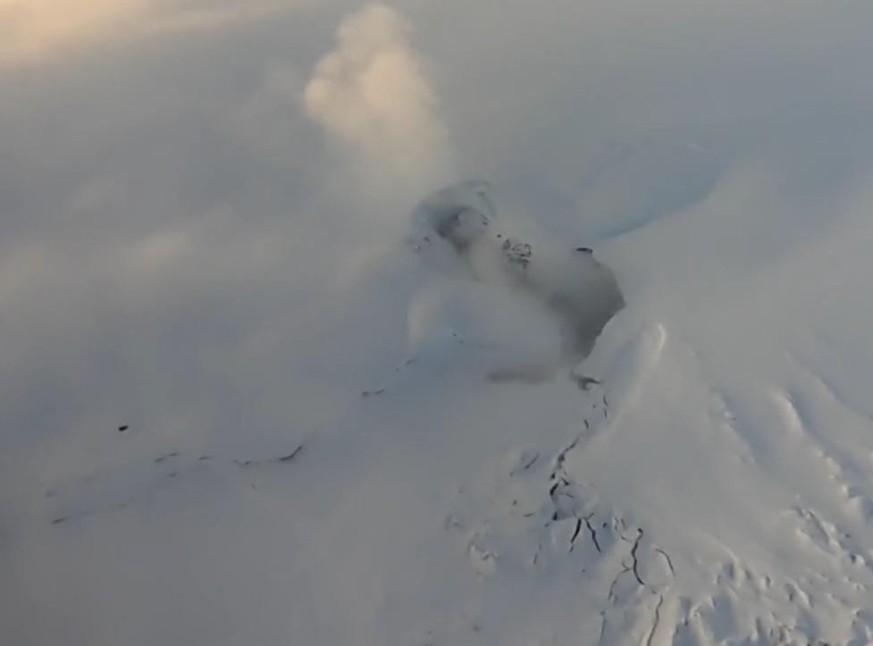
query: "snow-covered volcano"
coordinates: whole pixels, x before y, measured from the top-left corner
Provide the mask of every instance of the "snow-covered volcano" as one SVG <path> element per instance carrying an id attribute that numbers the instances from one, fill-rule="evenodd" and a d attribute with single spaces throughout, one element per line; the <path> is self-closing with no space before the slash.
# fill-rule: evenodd
<path id="1" fill-rule="evenodd" d="M 858 297 L 873 267 L 867 248 L 873 228 L 862 209 L 834 215 L 813 241 L 765 240 L 741 260 L 755 275 L 725 280 L 723 268 L 737 259 L 715 208 L 663 219 L 602 249 L 622 281 L 623 298 L 612 273 L 586 249 L 522 242 L 493 214 L 466 205 L 481 224 L 460 238 L 459 228 L 415 220 L 420 239 L 398 255 L 398 272 L 415 263 L 421 270 L 406 299 L 412 339 L 407 360 L 372 378 L 335 424 L 271 454 L 241 456 L 188 445 L 71 480 L 48 482 L 33 541 L 22 547 L 22 563 L 39 562 L 43 578 L 30 583 L 47 603 L 115 617 L 96 632 L 106 644 L 110 628 L 150 640 L 187 634 L 210 635 L 206 643 L 235 643 L 231 627 L 257 625 L 258 635 L 305 644 L 865 644 L 873 635 L 873 480 L 873 421 L 863 385 L 873 377 L 861 336 L 872 322 L 869 305 Z M 598 313 L 596 333 L 583 344 L 572 336 L 587 303 Z M 692 232 L 696 248 L 683 258 L 667 251 L 680 230 Z M 98 561 L 111 564 L 85 593 L 73 587 Z M 143 603 L 158 617 L 174 616 L 173 627 L 144 620 Z M 571 306 L 555 306 L 558 292 L 576 289 Z M 634 262 L 641 256 L 661 258 L 656 268 Z M 198 614 L 176 616 L 176 607 L 198 608 Z M 525 244 L 524 264 L 511 251 Z"/>
<path id="2" fill-rule="evenodd" d="M 185 0 L 0 0 L 0 561 L 0 646 L 867 646 L 873 643 L 873 253 L 872 3 L 867 2 L 523 1 Z"/>

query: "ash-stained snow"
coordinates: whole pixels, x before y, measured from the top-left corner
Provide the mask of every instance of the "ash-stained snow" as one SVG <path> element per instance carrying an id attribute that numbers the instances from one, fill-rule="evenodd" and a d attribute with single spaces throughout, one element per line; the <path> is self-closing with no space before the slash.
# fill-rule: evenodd
<path id="1" fill-rule="evenodd" d="M 486 182 L 475 180 L 442 189 L 421 202 L 413 212 L 410 246 L 419 259 L 420 274 L 410 307 L 410 336 L 415 352 L 445 351 L 445 344 L 460 346 L 467 362 L 473 355 L 486 362 L 485 372 L 490 378 L 535 380 L 548 378 L 560 367 L 570 368 L 587 355 L 607 322 L 625 306 L 623 297 L 612 270 L 596 260 L 590 248 L 563 244 L 533 232 L 533 239 L 516 234 L 526 223 L 499 218 Z"/>

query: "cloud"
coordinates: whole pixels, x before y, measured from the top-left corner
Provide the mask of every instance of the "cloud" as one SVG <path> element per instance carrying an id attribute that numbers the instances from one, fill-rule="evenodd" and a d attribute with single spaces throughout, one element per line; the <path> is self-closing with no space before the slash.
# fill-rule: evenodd
<path id="1" fill-rule="evenodd" d="M 162 0 L 69 0 L 62 2 L 51 0 L 0 0 L 0 66 L 12 66 L 43 61 L 62 51 L 74 50 L 113 40 L 122 40 L 170 31 L 183 31 L 226 28 L 240 22 L 260 19 L 280 11 L 308 4 L 308 0 L 266 0 L 246 3 L 241 6 L 215 0 L 179 3 Z"/>
<path id="2" fill-rule="evenodd" d="M 437 94 L 411 41 L 412 27 L 395 9 L 376 2 L 345 18 L 338 30 L 336 48 L 319 62 L 304 92 L 303 101 L 307 114 L 318 123 L 348 152 L 359 167 L 367 167 L 372 180 L 374 175 L 390 182 L 399 180 L 416 184 L 416 189 L 429 185 L 446 174 L 450 151 L 448 132 L 437 111 Z"/>
<path id="3" fill-rule="evenodd" d="M 319 0 L 264 0 L 235 3 L 224 0 L 205 0 L 180 7 L 177 3 L 167 1 L 152 0 L 155 5 L 148 26 L 152 32 L 162 33 L 167 31 L 218 30 L 230 28 L 241 23 L 262 20 L 291 9 L 301 9 L 317 4 Z"/>
<path id="4" fill-rule="evenodd" d="M 0 0 L 0 64 L 6 64 L 37 60 L 52 50 L 77 44 L 120 26 L 142 11 L 146 5 L 145 0 L 75 0 L 60 3 L 53 0 Z"/>

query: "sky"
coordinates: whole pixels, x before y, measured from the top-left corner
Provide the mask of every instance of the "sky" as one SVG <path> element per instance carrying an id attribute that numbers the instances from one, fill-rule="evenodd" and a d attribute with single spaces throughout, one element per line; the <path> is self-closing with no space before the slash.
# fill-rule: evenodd
<path id="1" fill-rule="evenodd" d="M 756 239 L 731 230 L 732 212 L 769 212 L 783 224 L 786 241 L 810 231 L 792 224 L 857 199 L 873 170 L 873 86 L 869 82 L 873 5 L 863 1 L 710 2 L 703 0 L 557 0 L 546 5 L 515 0 L 365 3 L 342 0 L 70 0 L 0 0 L 0 491 L 0 563 L 11 568 L 37 487 L 58 474 L 74 477 L 114 459 L 118 425 L 144 431 L 130 441 L 147 448 L 166 441 L 244 449 L 255 437 L 278 443 L 299 439 L 335 419 L 341 406 L 370 376 L 404 355 L 406 314 L 392 299 L 400 280 L 384 268 L 407 231 L 408 215 L 419 198 L 448 183 L 477 176 L 489 180 L 501 210 L 534 218 L 544 230 L 595 248 L 661 217 L 698 208 L 722 210 L 726 245 Z M 616 268 L 629 300 L 645 267 Z"/>

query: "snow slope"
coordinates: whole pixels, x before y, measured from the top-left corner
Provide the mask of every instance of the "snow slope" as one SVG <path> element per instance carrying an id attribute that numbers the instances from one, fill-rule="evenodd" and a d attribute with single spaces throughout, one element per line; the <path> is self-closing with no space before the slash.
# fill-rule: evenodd
<path id="1" fill-rule="evenodd" d="M 77 474 L 53 474 L 51 454 L 38 458 L 39 491 L 18 502 L 20 528 L 11 569 L 32 602 L 45 609 L 45 621 L 27 630 L 33 643 L 130 644 L 460 644 L 541 645 L 868 644 L 873 639 L 873 407 L 867 394 L 873 367 L 867 336 L 873 325 L 873 309 L 865 289 L 873 270 L 870 198 L 860 190 L 837 211 L 822 213 L 785 232 L 786 211 L 724 213 L 729 203 L 717 189 L 700 205 L 649 221 L 597 246 L 595 255 L 616 271 L 626 302 L 575 371 L 599 382 L 575 382 L 553 356 L 554 320 L 526 296 L 464 273 L 435 279 L 460 288 L 467 305 L 500 315 L 460 328 L 452 316 L 434 315 L 407 359 L 380 355 L 383 366 L 330 424 L 290 440 L 281 434 L 252 439 L 249 453 L 195 439 L 186 445 L 120 436 L 111 460 L 99 455 Z M 409 247 L 393 251 L 382 263 L 379 281 L 396 273 L 396 317 L 401 317 L 433 283 L 433 272 L 411 284 L 399 278 L 425 261 Z M 495 363 L 543 358 L 549 369 L 535 379 L 488 379 Z M 443 313 L 459 304 L 456 290 L 437 302 Z"/>

